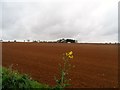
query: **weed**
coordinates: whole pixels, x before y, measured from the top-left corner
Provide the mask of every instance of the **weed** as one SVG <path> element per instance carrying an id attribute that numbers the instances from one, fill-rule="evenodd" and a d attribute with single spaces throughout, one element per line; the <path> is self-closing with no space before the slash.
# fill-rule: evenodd
<path id="1" fill-rule="evenodd" d="M 70 52 L 63 54 L 63 64 L 59 64 L 59 67 L 60 77 L 58 80 L 55 75 L 55 78 L 54 76 L 56 83 L 55 89 L 56 87 L 56 89 L 60 89 L 60 90 L 65 88 L 66 87 L 70 86 L 69 81 L 70 79 L 67 78 L 68 74 L 69 76 L 69 72 L 71 68 L 70 60 L 73 59 L 73 53 L 71 50 Z"/>

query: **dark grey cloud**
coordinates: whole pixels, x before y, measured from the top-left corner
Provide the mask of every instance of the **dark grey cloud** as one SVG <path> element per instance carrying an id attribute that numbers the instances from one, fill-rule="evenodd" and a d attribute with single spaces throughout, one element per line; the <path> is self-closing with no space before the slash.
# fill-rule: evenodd
<path id="1" fill-rule="evenodd" d="M 5 0 L 2 4 L 2 15 L 2 20 L 3 28 L 2 38 L 6 40 L 15 40 L 13 39 L 22 40 L 26 39 L 37 40 L 55 40 L 61 38 L 73 38 L 78 40 L 82 42 L 116 42 L 118 38 L 118 28 L 117 30 L 118 14 L 117 10 L 118 4 L 118 0 L 36 0 L 32 0 L 28 1 L 28 0 L 17 1 L 11 0 L 11 2 L 7 0 Z"/>

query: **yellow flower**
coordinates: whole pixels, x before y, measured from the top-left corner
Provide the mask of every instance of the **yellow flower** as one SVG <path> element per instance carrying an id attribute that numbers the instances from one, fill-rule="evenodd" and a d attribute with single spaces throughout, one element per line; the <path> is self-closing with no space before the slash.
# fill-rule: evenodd
<path id="1" fill-rule="evenodd" d="M 74 53 L 71 51 L 70 50 L 69 55 L 72 55 Z"/>
<path id="2" fill-rule="evenodd" d="M 73 58 L 73 54 L 72 56 L 73 52 L 71 51 L 67 53 L 66 52 L 66 56 L 71 59 Z"/>
<path id="3" fill-rule="evenodd" d="M 73 55 L 72 55 L 70 56 L 68 57 L 72 59 L 73 59 Z"/>

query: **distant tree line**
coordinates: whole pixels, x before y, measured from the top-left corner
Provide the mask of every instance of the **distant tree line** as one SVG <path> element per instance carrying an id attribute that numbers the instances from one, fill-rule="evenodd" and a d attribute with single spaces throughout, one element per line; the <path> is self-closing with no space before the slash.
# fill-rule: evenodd
<path id="1" fill-rule="evenodd" d="M 41 41 L 41 40 L 34 40 L 32 41 L 28 39 L 28 40 L 23 40 L 23 41 L 21 41 L 21 42 L 33 42 L 33 43 L 78 43 L 78 41 L 73 39 L 65 39 L 63 38 L 55 41 Z M 9 40 L 7 41 L 5 40 L 5 41 L 1 39 L 0 42 L 20 42 L 20 41 L 17 41 L 17 40 Z M 114 42 L 114 43 L 108 42 L 108 43 L 96 43 L 96 44 L 120 44 L 120 42 Z M 87 43 L 83 43 L 83 44 L 87 44 Z M 92 43 L 95 44 L 95 43 Z M 82 44 L 82 43 L 81 44 Z"/>
<path id="2" fill-rule="evenodd" d="M 69 39 L 64 39 L 64 38 L 56 41 L 59 43 L 77 43 L 78 41 L 77 40 Z"/>

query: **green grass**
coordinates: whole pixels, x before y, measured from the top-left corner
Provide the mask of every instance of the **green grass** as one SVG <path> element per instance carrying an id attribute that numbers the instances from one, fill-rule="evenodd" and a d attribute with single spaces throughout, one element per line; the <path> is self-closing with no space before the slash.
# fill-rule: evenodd
<path id="1" fill-rule="evenodd" d="M 52 88 L 45 84 L 38 83 L 37 81 L 31 79 L 28 75 L 24 74 L 24 75 L 19 73 L 18 71 L 14 71 L 11 69 L 7 69 L 9 68 L 2 67 L 2 90 L 7 90 L 8 88 L 12 88 L 12 90 L 18 90 L 16 89 L 21 88 L 25 90 L 25 89 L 30 90 L 28 89 L 39 88 L 39 90 L 42 89 L 52 89 Z"/>

